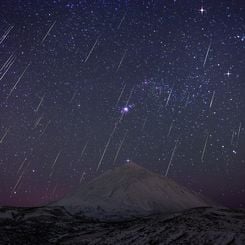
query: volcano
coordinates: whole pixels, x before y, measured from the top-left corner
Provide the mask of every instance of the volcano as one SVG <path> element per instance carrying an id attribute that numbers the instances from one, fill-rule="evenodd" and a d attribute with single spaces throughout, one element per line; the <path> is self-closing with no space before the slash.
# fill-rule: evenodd
<path id="1" fill-rule="evenodd" d="M 212 204 L 205 200 L 198 194 L 178 184 L 169 178 L 152 172 L 134 163 L 128 163 L 108 171 L 88 183 L 81 186 L 71 194 L 66 196 L 60 200 L 48 205 L 51 206 L 60 206 L 65 207 L 66 210 L 74 214 L 81 214 L 95 218 L 101 219 L 126 218 L 137 217 L 143 215 L 148 215 L 158 213 L 171 213 L 180 211 L 191 208 L 212 206 Z"/>

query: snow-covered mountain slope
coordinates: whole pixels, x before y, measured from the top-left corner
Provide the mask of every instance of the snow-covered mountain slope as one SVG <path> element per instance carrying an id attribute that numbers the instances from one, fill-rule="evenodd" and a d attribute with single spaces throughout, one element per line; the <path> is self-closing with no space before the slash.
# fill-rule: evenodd
<path id="1" fill-rule="evenodd" d="M 0 207 L 0 244 L 3 245 L 47 245 L 51 244 L 70 245 L 79 245 L 83 244 L 90 245 L 106 245 L 121 245 L 138 244 L 142 245 L 155 244 L 169 245 L 186 244 L 200 245 L 205 244 L 235 244 L 240 245 L 245 244 L 245 210 L 236 210 L 221 208 L 196 208 L 179 212 L 169 215 L 154 215 L 125 222 L 101 222 L 87 219 L 81 216 L 71 216 L 63 207 L 23 208 L 14 208 Z"/>
<path id="2" fill-rule="evenodd" d="M 88 216 L 99 218 L 107 218 L 111 219 L 120 217 L 124 218 L 141 215 L 157 213 L 169 213 L 191 208 L 209 206 L 211 205 L 205 201 L 196 193 L 190 191 L 170 179 L 151 172 L 133 163 L 130 163 L 106 172 L 97 178 L 87 184 L 82 185 L 73 193 L 56 202 L 51 204 L 51 206 L 64 206 L 69 212 L 76 213 L 80 212 Z"/>

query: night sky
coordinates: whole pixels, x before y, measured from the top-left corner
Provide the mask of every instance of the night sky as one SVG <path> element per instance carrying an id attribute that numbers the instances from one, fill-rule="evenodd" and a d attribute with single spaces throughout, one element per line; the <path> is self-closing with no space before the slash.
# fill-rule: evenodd
<path id="1" fill-rule="evenodd" d="M 208 197 L 221 204 L 233 207 L 245 207 L 245 143 L 244 130 L 245 102 L 244 97 L 245 85 L 245 2 L 237 0 L 214 0 L 118 1 L 6 0 L 1 0 L 0 5 L 0 205 L 41 205 L 57 199 L 110 168 L 133 161 L 151 170 L 174 179 L 179 183 Z"/>

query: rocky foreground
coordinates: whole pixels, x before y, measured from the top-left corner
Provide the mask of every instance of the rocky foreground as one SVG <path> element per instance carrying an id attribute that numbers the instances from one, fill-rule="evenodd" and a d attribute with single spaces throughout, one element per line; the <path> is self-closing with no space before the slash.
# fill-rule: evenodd
<path id="1" fill-rule="evenodd" d="M 21 245 L 36 245 L 41 244 L 45 245 L 52 244 L 97 244 L 141 244 L 221 244 L 245 244 L 245 210 L 240 209 L 236 210 L 221 208 L 195 208 L 169 215 L 154 215 L 143 218 L 138 218 L 130 221 L 116 222 L 103 222 L 94 220 L 84 217 L 74 216 L 68 213 L 64 208 L 60 207 L 26 208 L 12 208 L 2 207 L 0 210 L 0 244 Z"/>

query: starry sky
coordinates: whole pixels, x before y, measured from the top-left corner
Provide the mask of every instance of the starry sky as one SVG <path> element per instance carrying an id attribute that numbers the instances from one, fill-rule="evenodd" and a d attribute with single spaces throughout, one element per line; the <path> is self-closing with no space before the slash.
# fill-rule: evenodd
<path id="1" fill-rule="evenodd" d="M 244 127 L 245 103 L 244 99 L 245 65 L 245 1 L 225 0 L 215 1 L 211 0 L 121 1 L 50 0 L 46 1 L 34 0 L 1 0 L 0 7 L 0 204 L 26 206 L 41 205 L 57 199 L 110 168 L 133 161 L 164 176 L 167 176 L 223 205 L 234 207 L 245 207 L 245 146 Z"/>

